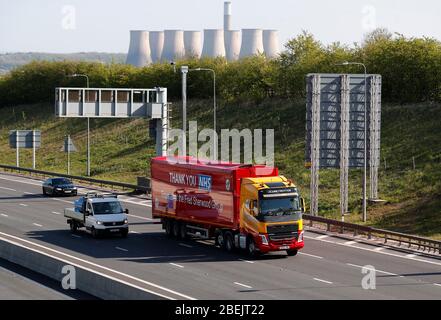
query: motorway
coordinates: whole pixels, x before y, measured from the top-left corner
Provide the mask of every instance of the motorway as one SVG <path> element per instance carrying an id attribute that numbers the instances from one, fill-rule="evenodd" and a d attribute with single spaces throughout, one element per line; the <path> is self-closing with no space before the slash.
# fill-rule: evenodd
<path id="1" fill-rule="evenodd" d="M 64 208 L 72 205 L 73 198 L 43 197 L 41 193 L 41 181 L 0 173 L 0 238 L 9 239 L 26 244 L 60 257 L 72 259 L 104 273 L 116 276 L 167 299 L 294 299 L 441 299 L 441 260 L 397 251 L 391 249 L 338 238 L 309 231 L 305 235 L 305 249 L 295 257 L 288 257 L 282 252 L 251 260 L 245 254 L 224 252 L 212 245 L 212 241 L 179 241 L 167 238 L 158 223 L 151 218 L 151 204 L 147 199 L 125 196 L 119 197 L 130 211 L 130 233 L 127 239 L 117 237 L 111 238 L 93 239 L 88 233 L 82 232 L 72 235 L 62 214 Z M 376 289 L 367 290 L 362 288 L 362 267 L 371 264 L 376 270 Z M 45 297 L 36 291 L 36 299 Z"/>

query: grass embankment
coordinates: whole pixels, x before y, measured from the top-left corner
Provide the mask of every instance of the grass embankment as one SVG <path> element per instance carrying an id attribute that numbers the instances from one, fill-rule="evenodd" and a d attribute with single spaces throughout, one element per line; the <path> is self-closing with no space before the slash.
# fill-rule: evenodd
<path id="1" fill-rule="evenodd" d="M 389 203 L 383 206 L 369 208 L 369 224 L 393 230 L 441 239 L 441 121 L 441 105 L 384 106 L 382 117 L 382 163 L 379 175 L 380 197 Z M 271 100 L 259 104 L 245 103 L 238 105 L 220 105 L 218 111 L 218 128 L 274 128 L 276 135 L 276 163 L 283 174 L 295 180 L 309 200 L 309 170 L 304 168 L 305 130 L 305 106 L 303 102 L 283 100 Z M 44 104 L 0 109 L 0 163 L 15 165 L 15 150 L 8 147 L 8 131 L 14 129 L 42 129 L 42 149 L 37 151 L 37 168 L 57 172 L 66 172 L 66 154 L 61 151 L 65 134 L 70 134 L 79 152 L 72 155 L 71 174 L 84 175 L 86 168 L 86 133 L 87 123 L 85 119 L 56 119 L 53 115 L 53 106 Z M 91 120 L 91 140 L 92 176 L 99 178 L 135 183 L 137 176 L 149 174 L 149 160 L 154 154 L 154 144 L 148 135 L 148 123 L 145 119 L 132 120 Z M 339 170 L 322 170 L 320 174 L 320 213 L 326 216 L 338 218 L 339 194 Z M 350 212 L 349 221 L 360 222 L 361 170 L 352 170 L 350 174 Z M 212 126 L 212 101 L 189 102 L 188 120 L 198 120 L 199 128 Z M 31 167 L 31 150 L 21 150 L 21 166 Z M 179 128 L 179 103 L 175 103 L 172 125 Z M 415 157 L 415 170 L 413 165 Z"/>

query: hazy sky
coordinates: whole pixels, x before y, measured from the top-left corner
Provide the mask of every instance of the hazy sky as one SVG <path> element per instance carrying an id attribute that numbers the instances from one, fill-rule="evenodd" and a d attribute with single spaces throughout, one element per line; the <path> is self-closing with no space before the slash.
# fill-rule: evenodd
<path id="1" fill-rule="evenodd" d="M 129 44 L 129 29 L 155 30 L 172 29 L 201 30 L 205 28 L 223 28 L 223 0 L 123 0 L 0 0 L 0 52 L 26 52 L 30 51 L 51 52 L 82 52 L 89 51 L 126 52 Z M 281 43 L 305 30 L 310 31 L 320 40 L 326 43 L 337 41 L 349 44 L 361 41 L 365 33 L 375 27 L 384 27 L 407 36 L 428 36 L 441 39 L 441 0 L 435 0 L 254 0 L 232 0 L 233 29 L 256 28 L 278 29 Z"/>

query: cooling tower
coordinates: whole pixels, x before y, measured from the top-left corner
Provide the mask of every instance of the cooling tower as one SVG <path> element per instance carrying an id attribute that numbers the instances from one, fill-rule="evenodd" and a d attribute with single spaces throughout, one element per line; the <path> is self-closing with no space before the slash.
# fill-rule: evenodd
<path id="1" fill-rule="evenodd" d="M 224 2 L 224 31 L 231 30 L 231 2 L 227 1 L 228 2 Z"/>
<path id="2" fill-rule="evenodd" d="M 276 30 L 264 30 L 263 33 L 263 43 L 265 54 L 266 57 L 272 59 L 272 58 L 276 58 L 279 54 L 280 53 L 279 44 L 278 31 Z"/>
<path id="3" fill-rule="evenodd" d="M 184 31 L 185 56 L 191 58 L 200 58 L 202 49 L 202 45 L 201 32 L 199 31 Z"/>
<path id="4" fill-rule="evenodd" d="M 147 31 L 139 30 L 131 30 L 130 33 L 130 42 L 129 49 L 127 57 L 126 64 L 130 64 L 137 67 L 141 67 L 145 66 L 151 62 L 150 48 L 149 41 L 149 34 Z"/>
<path id="5" fill-rule="evenodd" d="M 234 61 L 239 59 L 240 52 L 241 46 L 241 32 L 237 30 L 232 30 L 230 31 L 225 31 L 225 45 L 226 57 L 228 61 Z"/>
<path id="6" fill-rule="evenodd" d="M 150 45 L 151 53 L 151 58 L 153 63 L 159 62 L 161 59 L 164 43 L 164 32 L 162 31 L 150 31 L 149 34 Z"/>
<path id="7" fill-rule="evenodd" d="M 240 59 L 245 57 L 263 53 L 264 52 L 263 41 L 263 33 L 261 29 L 242 29 L 242 41 L 240 53 Z"/>
<path id="8" fill-rule="evenodd" d="M 224 30 L 220 29 L 204 29 L 204 42 L 203 46 L 202 57 L 225 57 Z"/>
<path id="9" fill-rule="evenodd" d="M 162 55 L 160 60 L 167 61 L 171 61 L 178 60 L 184 58 L 185 54 L 184 37 L 184 32 L 181 30 L 164 30 L 164 43 Z"/>

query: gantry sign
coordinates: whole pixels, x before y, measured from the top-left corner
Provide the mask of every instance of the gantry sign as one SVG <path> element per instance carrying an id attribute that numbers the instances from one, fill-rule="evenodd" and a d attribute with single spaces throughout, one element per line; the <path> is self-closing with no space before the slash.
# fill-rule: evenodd
<path id="1" fill-rule="evenodd" d="M 168 119 L 167 88 L 141 89 L 112 88 L 55 88 L 55 112 L 56 116 L 66 118 L 146 118 L 153 122 L 156 129 L 156 151 L 157 155 L 165 156 L 167 151 L 167 142 L 169 126 Z"/>
<path id="2" fill-rule="evenodd" d="M 342 216 L 348 211 L 348 182 L 349 168 L 359 168 L 364 167 L 365 98 L 366 99 L 367 109 L 366 129 L 367 133 L 367 162 L 370 174 L 370 199 L 378 199 L 378 169 L 380 161 L 381 100 L 381 75 L 367 75 L 367 97 L 365 97 L 365 75 L 351 74 L 308 74 L 307 80 L 306 153 L 306 166 L 311 168 L 311 214 L 318 215 L 318 200 L 319 168 L 340 168 L 340 204 Z"/>

